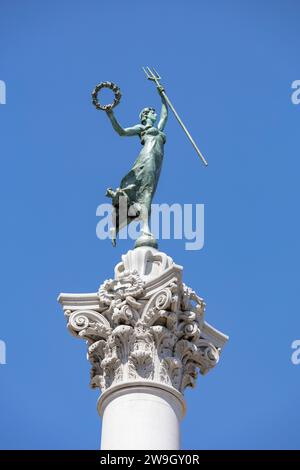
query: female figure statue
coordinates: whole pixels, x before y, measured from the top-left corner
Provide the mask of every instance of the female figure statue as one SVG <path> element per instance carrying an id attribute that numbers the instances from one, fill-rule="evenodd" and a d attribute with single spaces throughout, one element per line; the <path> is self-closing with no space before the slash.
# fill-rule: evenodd
<path id="1" fill-rule="evenodd" d="M 137 241 L 135 246 L 141 246 L 145 245 L 150 246 L 157 247 L 157 243 L 150 231 L 148 223 L 148 219 L 151 211 L 151 204 L 157 185 L 160 175 L 164 152 L 164 146 L 166 137 L 163 131 L 168 117 L 168 107 L 162 92 L 165 90 L 160 86 L 156 86 L 161 97 L 162 103 L 160 119 L 156 128 L 155 125 L 157 115 L 153 107 L 144 108 L 139 115 L 140 119 L 140 124 L 127 128 L 122 128 L 118 122 L 112 109 L 105 110 L 115 131 L 121 136 L 137 136 L 141 139 L 142 148 L 132 168 L 123 178 L 117 190 L 107 189 L 107 196 L 112 198 L 112 203 L 115 210 L 115 219 L 112 237 L 112 242 L 115 247 L 116 241 L 116 235 L 121 228 L 134 220 L 142 220 L 142 234 Z"/>

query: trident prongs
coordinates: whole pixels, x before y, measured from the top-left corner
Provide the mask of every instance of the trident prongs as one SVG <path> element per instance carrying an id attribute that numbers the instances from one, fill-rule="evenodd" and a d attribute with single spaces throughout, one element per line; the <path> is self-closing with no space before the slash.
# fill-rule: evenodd
<path id="1" fill-rule="evenodd" d="M 148 66 L 146 67 L 142 67 L 148 79 L 154 81 L 158 83 L 161 78 L 158 72 L 153 68 L 153 72 Z"/>
<path id="2" fill-rule="evenodd" d="M 150 78 L 147 71 L 146 70 L 144 66 L 142 68 L 144 72 L 148 79 Z"/>
<path id="3" fill-rule="evenodd" d="M 152 80 L 155 80 L 156 78 L 155 74 L 153 73 L 151 69 L 147 66 L 146 69 L 147 69 L 150 76 L 151 81 Z"/>
<path id="4" fill-rule="evenodd" d="M 157 80 L 161 80 L 161 77 L 154 67 L 153 68 L 153 69 L 156 75 Z"/>

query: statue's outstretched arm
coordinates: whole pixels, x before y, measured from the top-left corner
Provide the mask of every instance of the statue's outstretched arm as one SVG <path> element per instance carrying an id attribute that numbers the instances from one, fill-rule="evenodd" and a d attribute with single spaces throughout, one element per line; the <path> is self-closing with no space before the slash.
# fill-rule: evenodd
<path id="1" fill-rule="evenodd" d="M 158 125 L 158 129 L 161 131 L 163 131 L 167 121 L 168 115 L 168 109 L 166 101 L 163 95 L 162 96 L 162 91 L 164 91 L 163 87 L 159 86 L 161 87 L 157 87 L 159 93 L 161 97 L 162 104 L 160 118 Z"/>
<path id="2" fill-rule="evenodd" d="M 132 127 L 126 128 L 122 128 L 118 122 L 112 110 L 110 110 L 106 112 L 106 113 L 111 122 L 114 129 L 120 136 L 132 136 L 139 135 L 141 131 L 141 125 L 137 125 Z"/>

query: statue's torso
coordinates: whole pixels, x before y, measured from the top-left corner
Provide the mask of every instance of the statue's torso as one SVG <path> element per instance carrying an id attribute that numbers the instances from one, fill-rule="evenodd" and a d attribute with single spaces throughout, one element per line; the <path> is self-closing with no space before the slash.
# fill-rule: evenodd
<path id="1" fill-rule="evenodd" d="M 166 141 L 166 135 L 161 131 L 155 127 L 153 126 L 143 126 L 140 136 L 142 145 L 146 145 L 153 142 L 163 145 Z"/>

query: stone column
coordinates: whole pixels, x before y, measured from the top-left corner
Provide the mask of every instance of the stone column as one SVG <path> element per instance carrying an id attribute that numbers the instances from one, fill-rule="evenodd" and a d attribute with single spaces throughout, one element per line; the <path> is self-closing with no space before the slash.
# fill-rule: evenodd
<path id="1" fill-rule="evenodd" d="M 115 268 L 114 279 L 106 280 L 95 294 L 60 294 L 59 299 L 68 322 L 68 328 L 72 335 L 86 340 L 88 347 L 88 358 L 91 364 L 91 388 L 100 388 L 102 394 L 98 403 L 98 410 L 102 418 L 102 449 L 180 449 L 180 422 L 185 412 L 184 389 L 189 386 L 195 387 L 198 370 L 203 375 L 216 365 L 221 351 L 228 337 L 204 321 L 205 303 L 196 293 L 182 282 L 182 267 L 175 264 L 169 256 L 151 247 L 140 247 L 129 251 Z"/>

